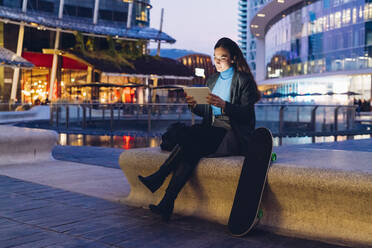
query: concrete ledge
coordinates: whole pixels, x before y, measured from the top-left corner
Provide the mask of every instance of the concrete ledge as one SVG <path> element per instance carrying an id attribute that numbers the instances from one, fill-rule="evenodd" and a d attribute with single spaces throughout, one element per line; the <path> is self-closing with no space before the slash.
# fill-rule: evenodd
<path id="1" fill-rule="evenodd" d="M 47 130 L 35 129 L 23 128 L 5 125 L 0 125 L 0 166 L 5 165 L 21 163 L 29 163 L 43 161 L 52 159 L 51 151 L 53 147 L 57 144 L 58 140 L 58 135 L 56 132 Z"/>
<path id="2" fill-rule="evenodd" d="M 180 193 L 175 204 L 174 212 L 186 215 L 192 215 L 212 221 L 218 222 L 223 224 L 227 223 L 232 205 L 243 161 L 243 157 L 230 157 L 228 158 L 210 158 L 201 160 L 196 170 L 195 174 Z M 158 203 L 163 196 L 170 179 L 169 176 L 161 188 L 153 195 L 137 178 L 138 174 L 146 176 L 156 171 L 165 160 L 169 153 L 162 151 L 158 148 L 146 148 L 134 149 L 123 152 L 119 159 L 119 163 L 126 176 L 131 187 L 130 195 L 122 201 L 129 205 L 143 207 L 147 208 L 150 203 Z"/>
<path id="3" fill-rule="evenodd" d="M 268 183 L 263 197 L 262 206 L 264 216 L 259 224 L 260 228 L 289 236 L 318 240 L 340 244 L 363 247 L 372 245 L 372 153 L 366 152 L 322 150 L 318 149 L 295 149 L 278 151 L 278 160 L 271 168 L 268 175 Z M 175 212 L 184 215 L 192 215 L 212 221 L 218 222 L 226 225 L 227 223 L 243 161 L 243 157 L 227 157 L 202 159 L 193 177 L 180 194 L 175 206 Z M 155 171 L 167 157 L 168 153 L 160 151 L 160 148 L 131 149 L 122 153 L 119 159 L 119 163 L 126 176 L 131 187 L 131 191 L 128 197 L 123 200 L 126 204 L 144 207 L 151 203 L 157 203 L 163 196 L 168 180 L 156 194 L 151 194 L 137 179 L 137 174 L 148 175 Z"/>

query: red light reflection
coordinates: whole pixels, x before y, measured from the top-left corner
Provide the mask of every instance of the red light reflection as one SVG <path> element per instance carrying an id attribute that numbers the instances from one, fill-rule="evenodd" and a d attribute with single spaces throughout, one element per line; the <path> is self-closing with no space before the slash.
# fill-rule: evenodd
<path id="1" fill-rule="evenodd" d="M 126 149 L 131 149 L 131 145 L 130 142 L 134 140 L 134 137 L 130 136 L 123 136 L 123 144 L 122 148 L 128 150 Z"/>

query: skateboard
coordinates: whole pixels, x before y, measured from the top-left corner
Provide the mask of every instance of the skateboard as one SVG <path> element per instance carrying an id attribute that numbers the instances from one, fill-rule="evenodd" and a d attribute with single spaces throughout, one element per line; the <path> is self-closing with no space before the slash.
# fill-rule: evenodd
<path id="1" fill-rule="evenodd" d="M 228 223 L 228 228 L 231 234 L 235 236 L 244 236 L 255 226 L 262 217 L 263 213 L 259 208 L 267 176 L 269 166 L 271 162 L 276 160 L 276 154 L 272 153 L 273 141 L 271 132 L 265 128 L 257 128 L 252 134 L 250 141 L 249 148 L 246 154 L 234 199 Z"/>

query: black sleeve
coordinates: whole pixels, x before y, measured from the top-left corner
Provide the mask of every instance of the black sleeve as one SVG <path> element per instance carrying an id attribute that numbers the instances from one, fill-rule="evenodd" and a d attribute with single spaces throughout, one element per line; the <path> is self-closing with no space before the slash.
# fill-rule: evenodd
<path id="1" fill-rule="evenodd" d="M 191 112 L 199 116 L 203 117 L 205 116 L 207 112 L 207 108 L 206 104 L 197 104 L 194 108 L 190 107 Z"/>
<path id="2" fill-rule="evenodd" d="M 239 77 L 239 82 L 237 85 L 239 93 L 239 100 L 234 104 L 227 102 L 224 111 L 230 118 L 242 123 L 249 123 L 252 121 L 251 118 L 254 118 L 254 105 L 258 99 L 257 94 L 257 88 L 255 82 L 250 82 L 251 78 L 249 76 Z"/>

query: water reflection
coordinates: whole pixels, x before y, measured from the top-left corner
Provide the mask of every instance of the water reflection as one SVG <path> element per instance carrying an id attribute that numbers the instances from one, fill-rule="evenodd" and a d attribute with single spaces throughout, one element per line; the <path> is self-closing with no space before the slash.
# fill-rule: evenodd
<path id="1" fill-rule="evenodd" d="M 129 149 L 147 147 L 155 147 L 160 145 L 161 141 L 161 136 L 131 136 L 127 135 L 123 136 L 111 136 L 103 135 L 105 136 L 93 135 L 73 134 L 59 133 L 59 144 L 65 146 L 63 145 L 78 146 L 93 146 L 108 147 L 125 149 Z M 333 136 L 311 137 L 274 137 L 274 146 L 304 144 L 316 143 L 329 142 L 364 139 L 371 138 L 372 135 L 366 135 L 342 136 Z"/>
<path id="2" fill-rule="evenodd" d="M 152 147 L 159 146 L 161 141 L 161 136 L 157 137 L 143 136 L 112 136 L 102 135 L 104 136 L 97 135 L 93 135 L 73 134 L 59 133 L 59 144 L 65 146 L 63 145 L 76 146 L 93 146 L 108 147 L 125 149 L 129 149 L 145 147 Z"/>

